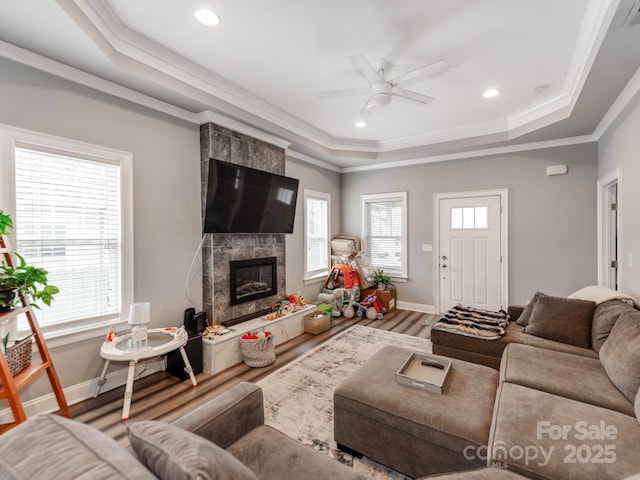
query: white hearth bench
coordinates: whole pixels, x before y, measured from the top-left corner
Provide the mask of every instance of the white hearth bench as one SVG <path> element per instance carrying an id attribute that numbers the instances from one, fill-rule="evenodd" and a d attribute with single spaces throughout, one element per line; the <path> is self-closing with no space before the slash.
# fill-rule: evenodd
<path id="1" fill-rule="evenodd" d="M 203 351 L 204 363 L 203 368 L 205 372 L 213 375 L 242 361 L 239 339 L 243 334 L 270 331 L 273 337 L 274 345 L 278 345 L 292 338 L 304 333 L 304 317 L 315 310 L 316 305 L 307 305 L 300 310 L 273 320 L 267 320 L 266 315 L 229 327 L 235 331 L 214 339 L 203 338 Z"/>

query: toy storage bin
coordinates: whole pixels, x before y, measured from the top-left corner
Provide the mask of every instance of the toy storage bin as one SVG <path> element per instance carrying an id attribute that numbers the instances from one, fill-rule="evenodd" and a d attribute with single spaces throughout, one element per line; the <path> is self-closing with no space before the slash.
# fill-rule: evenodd
<path id="1" fill-rule="evenodd" d="M 329 330 L 330 326 L 331 315 L 324 312 L 316 311 L 316 312 L 309 314 L 304 317 L 304 326 L 305 332 L 310 333 L 316 335 L 325 331 Z"/>

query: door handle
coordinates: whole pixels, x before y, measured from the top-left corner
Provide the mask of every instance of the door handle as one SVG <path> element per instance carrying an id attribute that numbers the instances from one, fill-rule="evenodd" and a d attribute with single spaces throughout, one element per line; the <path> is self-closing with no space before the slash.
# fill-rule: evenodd
<path id="1" fill-rule="evenodd" d="M 441 266 L 441 268 L 446 268 L 447 266 L 447 264 L 446 263 L 442 263 Z"/>

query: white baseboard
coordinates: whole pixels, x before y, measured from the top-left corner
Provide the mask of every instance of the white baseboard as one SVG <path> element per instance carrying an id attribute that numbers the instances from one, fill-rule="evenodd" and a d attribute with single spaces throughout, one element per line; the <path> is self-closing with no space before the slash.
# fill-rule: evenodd
<path id="1" fill-rule="evenodd" d="M 95 378 L 88 381 L 65 388 L 64 391 L 68 405 L 72 405 L 91 398 L 95 394 L 98 384 L 99 378 Z M 52 393 L 30 400 L 24 402 L 23 406 L 28 417 L 40 414 L 56 412 L 59 408 L 54 394 Z M 101 393 L 108 391 L 126 384 L 127 372 L 128 368 L 124 367 L 107 374 L 106 378 L 106 382 L 101 389 Z M 146 362 L 140 362 L 137 367 L 137 372 L 141 370 L 141 374 L 136 374 L 136 379 L 147 376 L 165 369 L 165 362 L 164 357 L 152 359 Z M 12 422 L 13 416 L 10 408 L 6 408 L 0 411 L 0 424 Z"/>
<path id="2" fill-rule="evenodd" d="M 432 305 L 421 304 L 409 302 L 397 301 L 397 309 L 410 310 L 415 311 L 423 313 L 435 313 L 435 307 Z"/>

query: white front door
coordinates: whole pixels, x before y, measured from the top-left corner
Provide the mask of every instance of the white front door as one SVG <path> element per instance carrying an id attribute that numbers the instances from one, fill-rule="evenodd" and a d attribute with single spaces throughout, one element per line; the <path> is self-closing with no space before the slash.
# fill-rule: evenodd
<path id="1" fill-rule="evenodd" d="M 439 312 L 445 312 L 457 304 L 495 311 L 505 307 L 503 302 L 506 297 L 502 259 L 503 254 L 502 247 L 503 237 L 501 211 L 502 197 L 499 193 L 495 195 L 444 197 L 438 198 L 439 220 L 439 233 L 436 262 L 439 296 Z"/>

